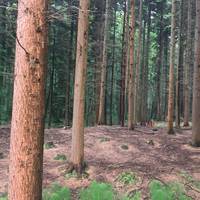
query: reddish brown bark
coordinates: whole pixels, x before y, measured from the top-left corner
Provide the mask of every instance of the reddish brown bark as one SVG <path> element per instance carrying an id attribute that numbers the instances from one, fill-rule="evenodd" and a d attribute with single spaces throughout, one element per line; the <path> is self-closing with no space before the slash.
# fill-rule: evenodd
<path id="1" fill-rule="evenodd" d="M 134 129 L 133 114 L 134 116 L 134 81 L 133 77 L 134 65 L 134 39 L 135 21 L 135 9 L 134 0 L 131 0 L 131 4 L 130 8 L 131 10 L 131 14 L 130 37 L 130 55 L 129 60 L 130 58 L 129 66 L 129 70 L 128 87 L 128 128 L 130 129 Z"/>
<path id="2" fill-rule="evenodd" d="M 18 0 L 18 7 L 17 32 L 15 67 L 14 93 L 13 100 L 13 106 L 11 130 L 10 160 L 9 195 L 9 200 L 38 200 L 42 199 L 42 173 L 43 151 L 43 146 L 45 103 L 44 104 L 45 94 L 44 90 L 45 84 L 45 77 L 46 61 L 45 57 L 47 40 L 46 20 L 47 0 Z"/>
<path id="3" fill-rule="evenodd" d="M 76 65 L 75 74 L 74 97 L 73 123 L 72 132 L 72 153 L 71 158 L 72 166 L 79 174 L 83 172 L 82 171 L 84 166 L 84 121 L 85 99 L 85 83 L 86 79 L 87 61 L 88 39 L 88 26 L 89 18 L 88 20 L 89 12 L 89 5 L 90 1 L 88 0 L 80 0 L 79 11 L 78 29 L 77 42 Z"/>

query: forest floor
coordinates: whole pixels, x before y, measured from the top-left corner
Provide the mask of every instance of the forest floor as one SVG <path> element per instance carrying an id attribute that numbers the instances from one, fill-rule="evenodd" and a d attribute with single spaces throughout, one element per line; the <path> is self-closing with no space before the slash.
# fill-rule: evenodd
<path id="1" fill-rule="evenodd" d="M 94 180 L 102 182 L 110 182 L 118 192 L 125 193 L 129 193 L 138 190 L 142 192 L 143 199 L 148 199 L 148 186 L 150 181 L 154 179 L 158 180 L 164 183 L 178 181 L 187 186 L 187 192 L 189 196 L 196 200 L 200 199 L 200 190 L 190 185 L 189 181 L 194 180 L 200 181 L 200 149 L 190 147 L 189 143 L 191 139 L 191 130 L 177 130 L 176 135 L 166 135 L 166 128 L 159 128 L 155 130 L 145 127 L 138 127 L 133 131 L 128 131 L 127 128 L 123 128 L 116 126 L 111 127 L 106 126 L 86 128 L 85 133 L 85 159 L 88 165 L 87 172 L 90 176 L 80 179 L 73 176 L 67 176 L 63 174 L 67 161 L 54 160 L 58 154 L 65 154 L 69 159 L 71 146 L 71 130 L 57 129 L 50 129 L 45 131 L 45 143 L 52 142 L 56 145 L 54 148 L 44 150 L 44 188 L 56 182 L 71 189 L 74 196 L 76 196 L 77 191 L 81 188 L 88 186 Z M 8 174 L 8 167 L 9 161 L 8 157 L 9 151 L 9 139 L 10 129 L 3 126 L 0 130 L 0 154 L 4 153 L 0 161 L 0 194 L 7 192 Z M 133 185 L 125 185 L 119 182 L 118 177 L 123 172 L 134 172 L 137 176 L 137 182 Z"/>

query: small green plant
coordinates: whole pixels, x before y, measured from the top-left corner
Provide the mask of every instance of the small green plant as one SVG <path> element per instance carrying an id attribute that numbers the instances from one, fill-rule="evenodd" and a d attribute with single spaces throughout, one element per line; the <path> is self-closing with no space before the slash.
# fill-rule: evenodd
<path id="1" fill-rule="evenodd" d="M 54 160 L 64 161 L 68 159 L 67 158 L 64 154 L 57 154 L 54 158 Z"/>
<path id="2" fill-rule="evenodd" d="M 43 193 L 43 200 L 70 200 L 70 190 L 68 188 L 64 187 L 61 186 L 57 184 L 53 184 L 50 188 L 44 190 Z"/>
<path id="3" fill-rule="evenodd" d="M 136 192 L 132 197 L 125 197 L 120 200 L 141 200 L 141 192 L 137 191 Z"/>
<path id="4" fill-rule="evenodd" d="M 53 142 L 48 142 L 44 144 L 44 148 L 46 149 L 50 149 L 55 148 L 55 146 Z"/>
<path id="5" fill-rule="evenodd" d="M 110 139 L 105 137 L 101 137 L 100 139 L 100 143 L 106 142 L 110 141 Z"/>
<path id="6" fill-rule="evenodd" d="M 184 171 L 183 170 L 180 174 L 180 175 L 185 181 L 198 189 L 200 189 L 200 181 L 195 180 L 191 175 Z"/>
<path id="7" fill-rule="evenodd" d="M 7 200 L 8 198 L 8 194 L 6 193 L 1 193 L 0 196 L 0 200 Z"/>
<path id="8" fill-rule="evenodd" d="M 76 171 L 74 170 L 70 173 L 68 173 L 64 175 L 66 179 L 74 178 L 78 178 L 78 175 Z"/>
<path id="9" fill-rule="evenodd" d="M 125 185 L 134 184 L 137 182 L 137 177 L 135 173 L 133 172 L 123 172 L 118 176 L 117 180 Z"/>
<path id="10" fill-rule="evenodd" d="M 150 183 L 150 192 L 151 200 L 176 200 L 191 200 L 191 198 L 187 197 L 185 194 L 185 189 L 183 185 L 179 183 L 171 183 L 167 185 L 161 183 L 161 182 L 154 180 Z"/>
<path id="11" fill-rule="evenodd" d="M 112 186 L 110 184 L 102 183 L 93 182 L 88 188 L 84 189 L 80 192 L 80 200 L 114 200 L 114 192 Z"/>
<path id="12" fill-rule="evenodd" d="M 124 144 L 122 146 L 121 144 L 121 149 L 126 150 L 130 149 L 129 148 L 128 145 Z"/>

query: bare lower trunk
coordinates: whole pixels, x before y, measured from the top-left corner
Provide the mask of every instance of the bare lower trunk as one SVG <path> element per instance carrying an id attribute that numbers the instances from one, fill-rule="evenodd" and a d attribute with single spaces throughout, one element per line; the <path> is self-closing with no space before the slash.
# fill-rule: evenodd
<path id="1" fill-rule="evenodd" d="M 137 122 L 138 118 L 139 106 L 138 102 L 139 98 L 139 88 L 140 72 L 141 56 L 142 40 L 142 12 L 143 4 L 143 0 L 140 0 L 140 4 L 139 17 L 139 37 L 138 41 L 137 58 L 136 66 L 135 77 L 135 86 L 134 93 L 135 91 L 134 98 L 134 121 Z"/>
<path id="2" fill-rule="evenodd" d="M 129 60 L 130 58 L 129 67 L 129 71 L 128 88 L 128 128 L 131 130 L 135 129 L 134 128 L 133 116 L 134 114 L 134 81 L 133 77 L 134 65 L 134 39 L 135 21 L 135 11 L 134 0 L 131 0 L 131 16 L 130 37 L 130 52 Z"/>
<path id="3" fill-rule="evenodd" d="M 199 46 L 200 42 L 200 1 L 196 1 L 196 24 L 195 43 L 195 56 L 194 75 L 194 80 L 193 78 L 194 83 L 193 88 L 194 86 L 193 93 L 193 109 L 192 122 L 193 128 L 192 126 L 193 140 L 193 145 L 196 146 L 200 147 L 200 121 L 199 123 L 200 117 L 200 44 Z"/>
<path id="4" fill-rule="evenodd" d="M 104 34 L 103 52 L 102 64 L 101 69 L 101 77 L 100 92 L 99 107 L 98 120 L 98 124 L 100 125 L 105 124 L 105 96 L 106 80 L 107 62 L 107 46 L 108 36 L 109 18 L 109 0 L 106 0 L 106 10 L 105 17 Z"/>
<path id="5" fill-rule="evenodd" d="M 14 91 L 11 130 L 10 156 L 9 181 L 9 200 L 42 200 L 42 182 L 43 160 L 43 145 L 45 105 L 45 90 L 46 50 L 47 41 L 46 18 L 47 2 L 44 0 L 18 0 L 17 32 L 15 67 Z"/>
<path id="6" fill-rule="evenodd" d="M 175 0 L 172 0 L 172 11 L 171 28 L 171 38 L 170 55 L 170 64 L 169 81 L 169 88 L 168 105 L 168 134 L 174 134 L 173 124 L 174 110 L 174 69 L 175 51 L 175 26 L 176 28 L 175 21 L 175 11 L 176 13 L 175 4 Z"/>
<path id="7" fill-rule="evenodd" d="M 189 126 L 190 108 L 190 72 L 192 52 L 192 9 L 191 0 L 188 0 L 188 15 L 187 32 L 187 40 L 186 62 L 184 72 L 184 108 L 184 125 L 185 127 Z"/>
<path id="8" fill-rule="evenodd" d="M 183 69 L 183 57 L 184 53 L 183 48 L 184 41 L 183 40 L 183 7 L 183 0 L 181 0 L 181 4 L 180 8 L 181 8 L 179 20 L 180 20 L 179 35 L 178 41 L 179 45 L 178 54 L 178 61 L 177 72 L 176 89 L 176 127 L 179 128 L 180 128 L 180 124 L 181 110 L 181 87 L 182 83 L 181 76 Z"/>
<path id="9" fill-rule="evenodd" d="M 88 39 L 88 24 L 89 18 L 88 20 L 89 12 L 89 0 L 80 0 L 79 11 L 78 31 L 77 40 L 76 66 L 75 73 L 74 97 L 73 123 L 72 130 L 72 153 L 71 160 L 73 167 L 79 174 L 83 172 L 82 171 L 84 164 L 84 118 L 85 96 L 85 83 L 86 77 L 87 61 Z"/>

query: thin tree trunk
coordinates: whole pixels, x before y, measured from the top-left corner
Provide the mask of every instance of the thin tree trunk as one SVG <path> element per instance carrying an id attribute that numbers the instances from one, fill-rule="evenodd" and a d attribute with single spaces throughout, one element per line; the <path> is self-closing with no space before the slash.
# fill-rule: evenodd
<path id="1" fill-rule="evenodd" d="M 66 78 L 67 76 L 66 85 L 65 103 L 65 113 L 64 126 L 66 129 L 69 125 L 70 127 L 70 108 L 71 104 L 70 99 L 70 92 L 71 86 L 70 88 L 72 65 L 73 51 L 74 33 L 74 21 L 72 16 L 71 16 L 73 13 L 70 7 L 71 5 L 72 7 L 72 2 L 71 0 L 69 1 L 68 20 L 68 25 L 70 26 L 70 30 L 69 35 L 70 35 L 69 39 L 67 43 L 68 49 L 67 55 L 68 59 L 66 70 L 67 73 Z"/>
<path id="2" fill-rule="evenodd" d="M 52 65 L 50 79 L 49 94 L 48 111 L 48 128 L 51 128 L 52 119 L 53 105 L 53 101 L 54 85 L 54 81 L 55 65 L 55 46 L 56 38 L 55 27 L 53 27 L 53 40 L 52 55 Z"/>
<path id="3" fill-rule="evenodd" d="M 85 86 L 86 76 L 87 62 L 88 40 L 88 34 L 89 12 L 89 0 L 80 0 L 79 10 L 78 27 L 77 43 L 76 64 L 75 74 L 74 97 L 74 105 L 73 116 L 72 139 L 72 157 L 71 155 L 72 168 L 78 172 L 79 174 L 83 172 L 82 171 L 84 166 L 84 118 L 85 96 Z"/>
<path id="4" fill-rule="evenodd" d="M 124 18 L 123 29 L 122 46 L 122 55 L 121 72 L 121 85 L 120 92 L 120 123 L 122 127 L 124 126 L 125 114 L 125 86 L 126 74 L 127 56 L 127 34 L 126 32 L 128 31 L 126 27 L 127 27 L 127 16 L 128 12 L 127 7 L 127 0 L 124 0 Z"/>
<path id="5" fill-rule="evenodd" d="M 138 107 L 139 93 L 139 88 L 140 72 L 141 56 L 142 40 L 142 14 L 143 4 L 143 0 L 140 0 L 139 18 L 139 37 L 138 42 L 137 59 L 136 65 L 135 78 L 135 86 L 134 93 L 135 91 L 134 98 L 134 121 L 137 122 L 138 118 L 138 116 L 139 108 L 138 110 L 139 105 Z"/>
<path id="6" fill-rule="evenodd" d="M 43 160 L 44 121 L 45 109 L 45 84 L 47 33 L 47 24 L 46 20 L 47 6 L 47 1 L 43 0 L 31 0 L 27 1 L 23 0 L 18 0 L 18 7 L 17 30 L 15 68 L 14 92 L 11 131 L 10 158 L 9 179 L 9 200 L 42 200 L 42 182 Z"/>
<path id="7" fill-rule="evenodd" d="M 175 30 L 176 26 L 175 21 L 175 16 L 176 12 L 175 3 L 176 0 L 172 0 L 172 9 L 171 26 L 171 34 L 170 51 L 170 64 L 169 81 L 169 87 L 168 104 L 168 134 L 174 134 L 173 124 L 174 110 L 174 70 L 175 52 Z"/>
<path id="8" fill-rule="evenodd" d="M 200 125 L 199 121 L 200 117 L 200 44 L 199 46 L 200 42 L 200 1 L 198 0 L 196 2 L 196 15 L 195 42 L 195 60 L 194 69 L 193 88 L 193 106 L 192 123 L 193 127 L 192 128 L 193 137 L 192 138 L 193 145 L 196 146 L 200 147 Z"/>
<path id="9" fill-rule="evenodd" d="M 109 9 L 110 1 L 108 0 L 106 0 L 106 9 L 105 16 L 104 33 L 103 51 L 102 65 L 101 68 L 101 76 L 100 93 L 99 107 L 98 120 L 98 124 L 100 125 L 105 124 L 105 96 L 106 80 L 107 62 L 107 46 L 109 30 L 108 31 L 109 25 Z"/>
<path id="10" fill-rule="evenodd" d="M 114 11 L 114 15 L 113 24 L 114 28 L 113 37 L 113 45 L 112 60 L 111 78 L 111 87 L 110 102 L 110 125 L 114 124 L 113 123 L 113 118 L 112 120 L 113 112 L 113 92 L 114 86 L 113 88 L 114 84 L 114 75 L 115 59 L 115 53 L 116 37 L 116 17 L 117 19 L 116 12 L 116 7 L 115 5 Z"/>
<path id="11" fill-rule="evenodd" d="M 183 57 L 184 53 L 183 46 L 184 41 L 183 40 L 183 0 L 181 0 L 180 10 L 180 14 L 179 21 L 180 19 L 179 36 L 178 40 L 179 44 L 178 60 L 177 73 L 176 90 L 176 127 L 179 128 L 180 128 L 180 124 L 181 106 L 181 101 L 180 97 L 181 93 L 181 75 L 183 68 Z"/>
<path id="12" fill-rule="evenodd" d="M 192 49 L 192 4 L 191 0 L 188 0 L 188 15 L 187 32 L 187 39 L 186 56 L 186 62 L 184 72 L 184 108 L 184 122 L 183 126 L 185 127 L 189 126 L 190 108 L 190 69 L 191 65 Z"/>
<path id="13" fill-rule="evenodd" d="M 130 53 L 129 60 L 130 58 L 129 67 L 129 71 L 128 88 L 128 128 L 131 130 L 135 129 L 134 128 L 134 123 L 133 119 L 134 115 L 134 80 L 133 76 L 134 68 L 134 41 L 135 23 L 135 9 L 134 0 L 131 0 L 130 5 L 131 12 L 131 16 L 130 35 L 129 37 L 130 41 L 130 48 L 129 55 Z"/>
<path id="14" fill-rule="evenodd" d="M 160 120 L 161 116 L 161 81 L 160 83 L 161 72 L 163 60 L 163 27 L 163 12 L 164 2 L 163 0 L 159 3 L 160 7 L 158 7 L 160 11 L 160 19 L 159 26 L 160 28 L 158 38 L 158 42 L 159 46 L 158 55 L 157 69 L 156 92 L 156 108 L 157 106 L 156 112 L 157 110 L 156 116 L 157 120 Z"/>

